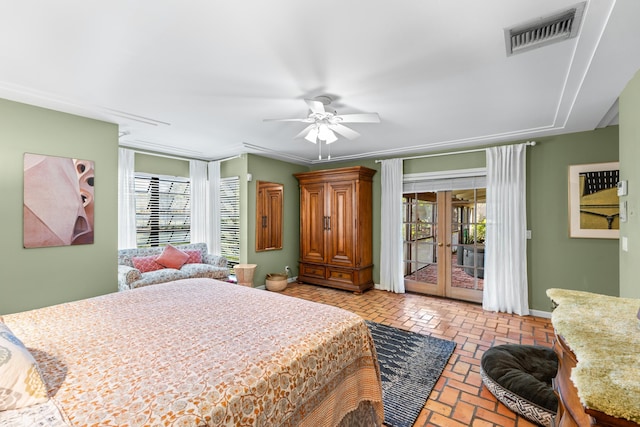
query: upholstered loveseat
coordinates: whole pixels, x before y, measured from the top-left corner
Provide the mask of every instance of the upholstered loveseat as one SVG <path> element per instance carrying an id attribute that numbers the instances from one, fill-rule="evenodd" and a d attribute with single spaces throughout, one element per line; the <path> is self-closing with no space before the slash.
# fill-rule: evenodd
<path id="1" fill-rule="evenodd" d="M 176 245 L 172 247 L 159 247 L 128 249 L 122 249 L 118 251 L 118 285 L 119 291 L 123 291 L 174 280 L 189 278 L 212 278 L 222 280 L 227 280 L 229 273 L 226 257 L 209 254 L 206 243 L 196 243 L 194 244 Z M 189 258 L 185 258 L 183 254 L 187 254 Z"/>

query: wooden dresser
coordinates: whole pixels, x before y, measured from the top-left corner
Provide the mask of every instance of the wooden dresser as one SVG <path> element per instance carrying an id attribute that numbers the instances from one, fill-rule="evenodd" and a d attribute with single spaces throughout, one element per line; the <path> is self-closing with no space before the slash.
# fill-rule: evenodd
<path id="1" fill-rule="evenodd" d="M 360 293 L 373 287 L 372 238 L 372 178 L 376 171 L 365 167 L 350 167 L 294 174 L 300 184 L 300 252 L 298 281 L 313 284 L 328 286 Z"/>
<path id="2" fill-rule="evenodd" d="M 630 377 L 636 369 L 640 370 L 639 356 L 636 352 L 638 347 L 635 337 L 640 335 L 635 314 L 640 306 L 640 300 L 624 299 L 576 291 L 549 289 L 546 294 L 558 305 L 552 317 L 556 337 L 554 347 L 559 359 L 558 373 L 553 382 L 554 389 L 559 398 L 558 412 L 555 423 L 555 427 L 622 426 L 627 427 L 640 425 L 629 419 L 640 419 L 640 403 L 637 398 L 640 393 L 640 377 Z M 574 372 L 581 357 L 587 368 Z M 625 377 L 629 383 L 625 384 L 611 378 Z"/>

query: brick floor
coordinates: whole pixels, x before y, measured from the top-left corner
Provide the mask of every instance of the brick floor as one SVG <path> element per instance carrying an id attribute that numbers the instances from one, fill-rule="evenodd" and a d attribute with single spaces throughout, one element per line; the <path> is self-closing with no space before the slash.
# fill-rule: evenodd
<path id="1" fill-rule="evenodd" d="M 481 305 L 414 294 L 397 294 L 373 289 L 359 296 L 349 292 L 311 285 L 291 283 L 283 293 L 292 296 L 340 307 L 358 314 L 366 319 L 403 329 L 455 341 L 457 345 L 455 350 L 413 427 L 449 427 L 462 426 L 485 427 L 532 427 L 536 425 L 515 414 L 502 404 L 482 385 L 479 366 L 484 351 L 493 346 L 508 343 L 515 343 L 551 347 L 553 343 L 553 330 L 550 319 L 531 316 L 524 317 L 483 311 Z"/>

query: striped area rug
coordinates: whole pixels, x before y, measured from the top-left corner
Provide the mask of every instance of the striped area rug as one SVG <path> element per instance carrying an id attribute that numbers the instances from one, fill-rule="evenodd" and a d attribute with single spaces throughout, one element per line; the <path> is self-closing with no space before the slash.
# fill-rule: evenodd
<path id="1" fill-rule="evenodd" d="M 370 330 L 375 344 L 381 371 L 385 417 L 384 424 L 393 427 L 412 427 L 456 346 L 455 342 L 441 339 L 417 333 L 402 330 L 375 322 L 367 321 Z"/>

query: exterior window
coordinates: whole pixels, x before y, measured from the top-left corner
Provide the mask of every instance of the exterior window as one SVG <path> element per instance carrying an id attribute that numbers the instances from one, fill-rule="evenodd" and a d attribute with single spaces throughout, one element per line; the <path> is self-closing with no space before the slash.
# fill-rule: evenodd
<path id="1" fill-rule="evenodd" d="M 230 177 L 220 179 L 220 204 L 221 210 L 220 214 L 221 228 L 221 254 L 227 258 L 230 269 L 239 263 L 240 255 L 240 224 L 239 201 L 239 177 Z"/>
<path id="2" fill-rule="evenodd" d="M 170 244 L 190 243 L 190 178 L 167 176 L 158 176 L 140 173 L 135 174 L 136 224 L 137 247 L 146 247 L 163 246 Z"/>

